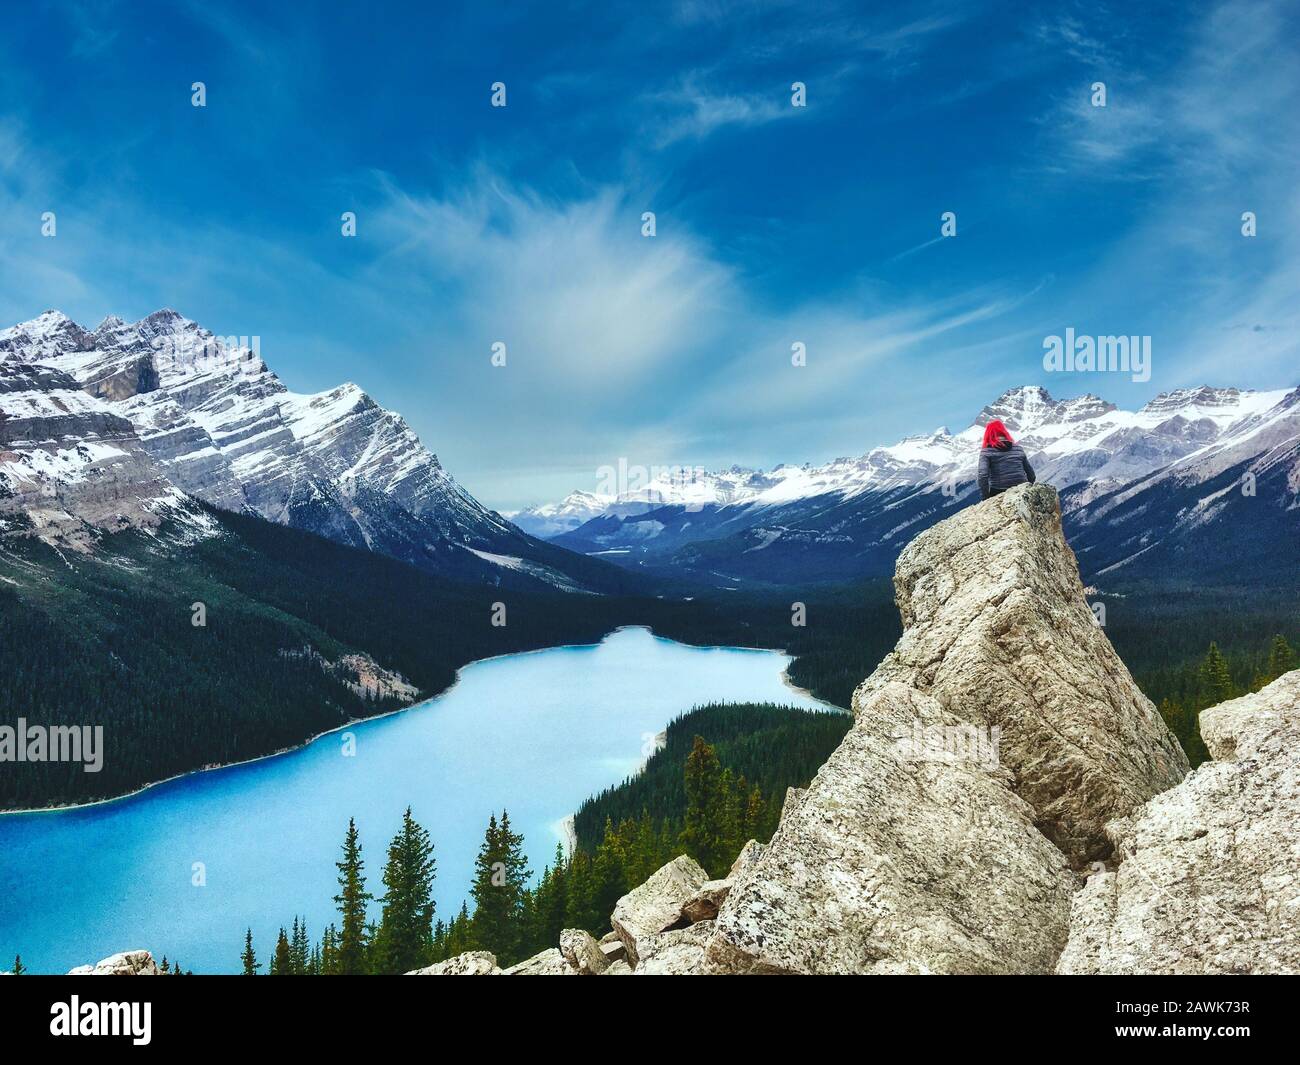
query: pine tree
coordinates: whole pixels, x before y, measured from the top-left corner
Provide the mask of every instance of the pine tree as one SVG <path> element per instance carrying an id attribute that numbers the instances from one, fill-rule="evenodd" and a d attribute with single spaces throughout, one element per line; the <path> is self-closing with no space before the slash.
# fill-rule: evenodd
<path id="1" fill-rule="evenodd" d="M 13 967 L 11 971 L 13 975 L 22 975 L 28 971 L 22 964 L 20 955 L 16 955 L 14 961 Z"/>
<path id="2" fill-rule="evenodd" d="M 756 784 L 750 792 L 747 802 L 745 817 L 745 829 L 742 835 L 741 847 L 751 839 L 769 839 L 775 827 L 767 828 L 767 806 L 759 788 Z"/>
<path id="3" fill-rule="evenodd" d="M 657 843 L 655 823 L 647 809 L 643 808 L 636 829 L 636 835 L 627 872 L 629 882 L 633 884 L 642 884 L 663 864 L 659 862 L 659 851 Z"/>
<path id="4" fill-rule="evenodd" d="M 1190 708 L 1176 703 L 1167 698 L 1160 702 L 1159 713 L 1179 742 L 1188 758 L 1193 769 L 1209 758 L 1209 754 L 1199 733 L 1198 713 Z"/>
<path id="5" fill-rule="evenodd" d="M 322 975 L 338 975 L 337 931 L 332 923 L 325 930 L 323 934 L 320 949 L 320 970 Z"/>
<path id="6" fill-rule="evenodd" d="M 595 903 L 595 880 L 592 857 L 581 851 L 574 854 L 569 863 L 566 874 L 567 888 L 565 919 L 566 926 L 590 931 L 599 927 L 603 917 Z"/>
<path id="7" fill-rule="evenodd" d="M 293 975 L 293 970 L 292 950 L 285 929 L 281 926 L 269 971 L 269 975 Z"/>
<path id="8" fill-rule="evenodd" d="M 245 945 L 241 957 L 243 969 L 242 975 L 249 976 L 257 975 L 257 970 L 262 967 L 257 960 L 253 945 L 251 927 L 246 930 Z"/>
<path id="9" fill-rule="evenodd" d="M 470 934 L 470 927 L 471 921 L 466 902 L 462 903 L 462 907 L 448 927 L 445 948 L 445 957 L 453 957 L 466 951 L 472 949 Z"/>
<path id="10" fill-rule="evenodd" d="M 725 797 L 722 788 L 723 773 L 715 749 L 698 735 L 694 739 L 692 750 L 686 761 L 685 776 L 687 807 L 683 827 L 679 838 L 682 846 L 712 877 L 724 874 L 724 844 L 721 827 L 724 815 Z"/>
<path id="11" fill-rule="evenodd" d="M 300 918 L 295 916 L 290 942 L 291 960 L 291 970 L 293 975 L 307 975 L 309 967 L 310 949 L 305 917 Z"/>
<path id="12" fill-rule="evenodd" d="M 1200 667 L 1200 701 L 1202 708 L 1210 707 L 1235 697 L 1237 693 L 1232 681 L 1228 663 L 1215 642 L 1211 642 L 1207 654 Z"/>
<path id="13" fill-rule="evenodd" d="M 390 844 L 383 879 L 388 890 L 383 899 L 382 919 L 374 943 L 373 970 L 378 973 L 401 974 L 429 964 L 432 948 L 432 929 L 435 906 L 432 894 L 437 862 L 432 858 L 434 846 L 427 831 L 414 821 L 409 806 L 405 812 L 401 828 Z"/>
<path id="14" fill-rule="evenodd" d="M 627 881 L 620 840 L 612 828 L 607 830 L 606 840 L 597 850 L 592 866 L 592 881 L 593 907 L 597 916 L 596 922 L 584 928 L 590 932 L 603 932 L 607 914 L 611 913 L 618 899 L 632 886 Z"/>
<path id="15" fill-rule="evenodd" d="M 565 907 L 567 883 L 566 870 L 567 863 L 562 845 L 557 843 L 553 865 L 545 868 L 534 891 L 530 894 L 525 936 L 526 942 L 525 953 L 530 955 L 558 942 L 560 932 L 565 928 Z"/>
<path id="16" fill-rule="evenodd" d="M 365 891 L 364 864 L 361 855 L 361 847 L 354 819 L 350 819 L 343 847 L 343 860 L 336 863 L 340 893 L 333 898 L 339 908 L 341 919 L 338 941 L 336 971 L 343 975 L 359 975 L 366 972 L 367 951 L 366 936 L 366 906 L 373 896 Z"/>
<path id="17" fill-rule="evenodd" d="M 1296 665 L 1296 655 L 1282 634 L 1278 634 L 1274 638 L 1270 651 L 1267 668 L 1267 680 L 1272 681 L 1295 669 Z"/>
<path id="18" fill-rule="evenodd" d="M 523 851 L 523 837 L 511 830 L 508 812 L 503 811 L 500 823 L 493 815 L 490 819 L 483 844 L 475 864 L 475 876 L 471 891 L 475 906 L 470 932 L 474 948 L 493 952 L 503 966 L 517 960 L 522 938 L 525 894 L 530 873 Z"/>

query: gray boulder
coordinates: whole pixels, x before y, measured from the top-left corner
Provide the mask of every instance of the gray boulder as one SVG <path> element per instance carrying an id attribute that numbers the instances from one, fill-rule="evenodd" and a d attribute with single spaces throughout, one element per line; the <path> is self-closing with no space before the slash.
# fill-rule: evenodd
<path id="1" fill-rule="evenodd" d="M 554 975 L 577 975 L 576 970 L 567 962 L 559 949 L 549 948 L 525 960 L 503 970 L 503 975 L 547 976 Z"/>
<path id="2" fill-rule="evenodd" d="M 612 932 L 601 938 L 599 945 L 602 952 L 610 962 L 626 960 L 627 955 L 625 946 L 615 933 Z"/>
<path id="3" fill-rule="evenodd" d="M 473 951 L 460 954 L 445 961 L 406 973 L 406 975 L 497 975 L 501 973 L 494 954 L 484 951 Z"/>
<path id="4" fill-rule="evenodd" d="M 675 929 L 644 937 L 640 942 L 640 956 L 633 971 L 633 975 L 706 975 L 706 949 L 714 931 L 714 922 L 704 921 L 685 928 Z"/>
<path id="5" fill-rule="evenodd" d="M 601 975 L 608 967 L 610 960 L 602 950 L 600 944 L 586 931 L 578 929 L 564 929 L 560 935 L 560 951 L 565 961 L 580 975 Z"/>
<path id="6" fill-rule="evenodd" d="M 903 685 L 889 684 L 860 699 L 854 726 L 806 791 L 788 797 L 781 823 L 769 846 L 738 876 L 722 906 L 707 952 L 711 971 L 729 973 L 1050 973 L 1066 940 L 1070 900 L 1076 882 L 1063 855 L 1034 827 L 1035 811 L 1011 791 L 1008 771 L 976 760 L 925 760 L 903 742 L 916 726 L 951 729 L 961 722 L 932 698 Z"/>
<path id="7" fill-rule="evenodd" d="M 657 934 L 685 923 L 681 908 L 709 878 L 701 866 L 687 855 L 681 855 L 657 871 L 644 883 L 618 900 L 611 918 L 612 928 L 624 945 L 629 963 L 636 969 L 638 962 L 638 941 L 644 937 Z"/>
<path id="8" fill-rule="evenodd" d="M 1199 767 L 1185 781 L 1108 827 L 1120 865 L 1093 875 L 1074 901 L 1069 942 L 1057 967 L 1061 974 L 1271 974 L 1300 972 L 1300 852 L 1295 841 L 1300 818 L 1300 672 L 1295 670 L 1256 693 L 1221 704 L 1201 713 L 1201 733 L 1214 760 Z"/>
<path id="9" fill-rule="evenodd" d="M 730 868 L 728 878 L 733 880 L 744 872 L 765 850 L 765 845 L 751 838 L 744 846 Z"/>
<path id="10" fill-rule="evenodd" d="M 1149 700 L 1139 690 L 1088 607 L 1075 559 L 1062 535 L 1057 494 L 1048 484 L 1021 485 L 937 524 L 913 540 L 898 558 L 894 585 L 905 631 L 895 648 L 854 695 L 857 714 L 884 685 L 901 682 L 934 697 L 952 716 L 978 730 L 1013 776 L 1013 788 L 1034 808 L 1037 826 L 1080 868 L 1109 854 L 1111 845 L 1103 826 L 1179 782 L 1189 769 L 1185 755 Z"/>
<path id="11" fill-rule="evenodd" d="M 101 960 L 94 965 L 83 965 L 70 970 L 69 975 L 118 976 L 123 975 L 159 975 L 159 970 L 150 952 L 146 950 L 133 950 L 116 954 Z"/>

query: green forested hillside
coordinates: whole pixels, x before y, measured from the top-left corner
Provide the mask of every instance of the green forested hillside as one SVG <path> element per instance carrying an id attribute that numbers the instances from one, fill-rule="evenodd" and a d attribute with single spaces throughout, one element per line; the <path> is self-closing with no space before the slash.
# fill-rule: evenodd
<path id="1" fill-rule="evenodd" d="M 200 766 L 243 760 L 290 746 L 353 718 L 390 710 L 396 703 L 363 699 L 308 661 L 281 653 L 309 645 L 330 660 L 357 650 L 400 673 L 428 697 L 450 685 L 459 667 L 477 658 L 559 644 L 593 642 L 621 624 L 646 624 L 660 634 L 692 643 L 764 646 L 811 652 L 796 664 L 795 679 L 826 699 L 846 704 L 863 659 L 892 645 L 897 625 L 885 586 L 833 591 L 806 603 L 807 626 L 791 626 L 791 603 L 759 596 L 639 598 L 525 591 L 455 583 L 392 560 L 256 519 L 213 511 L 224 534 L 182 546 L 135 532 L 110 537 L 96 554 L 61 553 L 33 540 L 8 540 L 0 554 L 0 705 L 8 722 L 104 726 L 103 771 L 86 774 L 78 763 L 6 763 L 0 778 L 0 808 L 21 808 L 109 797 Z M 192 625 L 194 603 L 205 604 L 206 625 Z M 506 625 L 493 626 L 494 603 L 504 603 Z"/>
<path id="2" fill-rule="evenodd" d="M 686 812 L 687 796 L 682 767 L 691 752 L 695 737 L 702 736 L 715 750 L 723 766 L 777 802 L 778 810 L 788 787 L 805 785 L 839 744 L 852 721 L 847 713 L 818 713 L 772 704 L 715 704 L 694 709 L 672 721 L 667 728 L 665 745 L 650 757 L 641 773 L 587 800 L 575 814 L 575 828 L 580 848 L 593 852 L 603 838 L 607 820 L 617 824 L 649 812 L 655 817 L 680 820 Z"/>
<path id="3" fill-rule="evenodd" d="M 838 586 L 818 585 L 795 603 L 789 590 L 697 593 L 671 586 L 655 597 L 572 594 L 455 583 L 387 558 L 252 518 L 212 511 L 223 535 L 186 544 L 132 532 L 110 537 L 96 554 L 61 553 L 36 541 L 8 539 L 0 553 L 0 706 L 6 722 L 104 726 L 104 770 L 85 774 L 78 763 L 7 763 L 0 775 L 0 809 L 106 798 L 200 766 L 243 760 L 295 744 L 356 717 L 392 709 L 394 701 L 362 699 L 307 659 L 282 653 L 309 646 L 328 659 L 363 651 L 431 697 L 451 683 L 459 666 L 482 657 L 558 644 L 594 642 L 619 625 L 640 624 L 683 642 L 782 648 L 795 655 L 790 678 L 828 702 L 847 708 L 853 689 L 895 643 L 900 628 L 888 580 Z M 1172 583 L 1108 590 L 1106 631 L 1147 695 L 1162 706 L 1192 758 L 1199 756 L 1194 713 L 1205 705 L 1198 670 L 1211 640 L 1224 652 L 1235 689 L 1244 690 L 1261 674 L 1275 633 L 1300 646 L 1294 599 L 1266 590 L 1191 588 Z M 194 603 L 206 606 L 206 626 L 191 624 Z M 505 603 L 506 625 L 493 626 L 494 603 Z"/>

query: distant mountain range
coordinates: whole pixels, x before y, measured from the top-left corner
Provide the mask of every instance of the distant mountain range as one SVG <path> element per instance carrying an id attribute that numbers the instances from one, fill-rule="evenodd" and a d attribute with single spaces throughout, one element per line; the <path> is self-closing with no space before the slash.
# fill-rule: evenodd
<path id="1" fill-rule="evenodd" d="M 54 310 L 0 332 L 0 520 L 37 526 L 41 535 L 77 543 L 114 528 L 155 524 L 161 511 L 187 512 L 186 495 L 229 511 L 243 512 L 393 557 L 433 572 L 474 581 L 520 585 L 544 584 L 573 591 L 623 590 L 630 582 L 626 572 L 543 543 L 479 503 L 450 476 L 399 414 L 383 409 L 352 382 L 313 396 L 291 393 L 255 351 L 220 338 L 172 310 L 161 310 L 133 324 L 111 316 L 90 331 Z"/>
<path id="2" fill-rule="evenodd" d="M 918 532 L 974 498 L 976 457 L 983 425 L 1001 417 L 1025 447 L 1040 477 L 1060 489 L 1067 530 L 1086 576 L 1101 581 L 1176 573 L 1239 584 L 1246 572 L 1265 571 L 1296 541 L 1300 518 L 1300 389 L 1264 391 L 1204 387 L 1164 393 L 1137 411 L 1124 411 L 1092 394 L 1059 401 L 1037 385 L 1008 390 L 956 435 L 944 427 L 827 464 L 660 475 L 617 496 L 583 492 L 506 517 L 483 506 L 456 482 L 398 414 L 384 409 L 352 382 L 312 396 L 290 392 L 254 349 L 219 337 L 170 309 L 130 324 L 111 316 L 89 331 L 55 310 L 0 332 L 0 534 L 20 532 L 77 548 L 119 528 L 168 526 L 207 536 L 212 524 L 194 500 L 313 533 L 470 583 L 583 592 L 650 592 L 654 578 L 720 587 L 838 581 L 891 574 L 897 551 Z"/>
<path id="3" fill-rule="evenodd" d="M 517 525 L 557 544 L 648 572 L 669 572 L 728 587 L 750 582 L 790 583 L 889 574 L 898 551 L 916 534 L 974 498 L 976 461 L 984 424 L 1000 417 L 1026 448 L 1039 478 L 1061 489 L 1066 525 L 1086 576 L 1167 574 L 1171 563 L 1190 576 L 1214 570 L 1233 583 L 1228 567 L 1259 569 L 1295 543 L 1300 524 L 1300 389 L 1264 391 L 1203 387 L 1162 394 L 1137 411 L 1124 411 L 1092 394 L 1059 401 L 1039 386 L 1009 389 L 956 435 L 943 428 L 822 465 L 782 466 L 767 471 L 735 467 L 713 473 L 661 477 L 616 497 L 578 491 L 560 502 L 512 514 Z"/>

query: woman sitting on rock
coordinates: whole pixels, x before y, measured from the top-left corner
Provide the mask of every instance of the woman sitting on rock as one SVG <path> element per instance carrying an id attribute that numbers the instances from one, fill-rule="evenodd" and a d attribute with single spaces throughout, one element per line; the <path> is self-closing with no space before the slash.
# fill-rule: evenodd
<path id="1" fill-rule="evenodd" d="M 995 418 L 986 425 L 978 466 L 978 483 L 982 499 L 987 499 L 1018 484 L 1035 481 L 1035 474 L 1022 447 L 1016 444 L 1002 421 Z"/>

